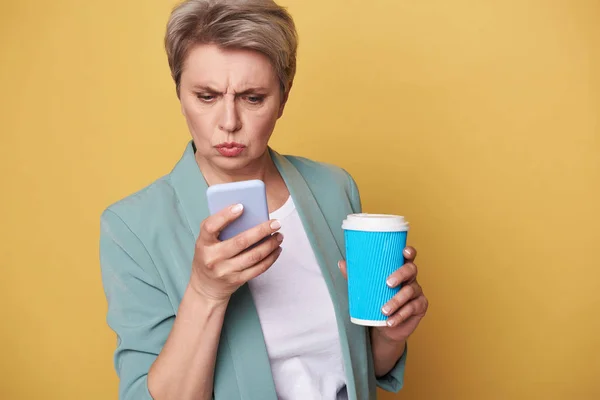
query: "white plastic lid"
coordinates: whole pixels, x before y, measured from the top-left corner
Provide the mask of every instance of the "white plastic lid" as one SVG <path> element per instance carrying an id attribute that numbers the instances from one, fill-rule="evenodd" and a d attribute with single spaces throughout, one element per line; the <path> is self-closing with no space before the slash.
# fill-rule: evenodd
<path id="1" fill-rule="evenodd" d="M 391 232 L 408 231 L 409 227 L 403 216 L 380 214 L 371 214 L 364 213 L 360 214 L 350 214 L 343 222 L 342 229 L 347 230 L 378 232 Z"/>

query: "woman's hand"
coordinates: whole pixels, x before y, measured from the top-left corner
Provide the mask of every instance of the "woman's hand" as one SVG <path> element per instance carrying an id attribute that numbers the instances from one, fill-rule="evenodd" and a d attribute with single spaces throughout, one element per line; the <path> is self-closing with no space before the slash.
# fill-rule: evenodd
<path id="1" fill-rule="evenodd" d="M 425 316 L 428 308 L 428 301 L 424 294 L 422 289 L 417 280 L 417 267 L 414 262 L 417 253 L 415 249 L 411 247 L 405 247 L 404 254 L 406 263 L 400 268 L 389 276 L 386 282 L 388 286 L 393 288 L 402 284 L 401 290 L 387 303 L 383 306 L 382 311 L 388 317 L 387 322 L 388 326 L 384 327 L 374 327 L 378 334 L 387 340 L 400 343 L 406 340 L 414 332 L 422 318 Z M 344 276 L 347 276 L 346 269 L 346 261 L 339 261 L 339 266 Z"/>
<path id="2" fill-rule="evenodd" d="M 283 235 L 279 233 L 274 234 L 281 227 L 279 222 L 275 220 L 268 221 L 239 234 L 230 239 L 221 242 L 218 238 L 221 231 L 242 214 L 244 208 L 240 205 L 235 205 L 222 210 L 218 213 L 207 218 L 203 222 L 196 243 L 190 282 L 190 286 L 199 294 L 208 300 L 220 303 L 228 302 L 231 295 L 246 282 L 263 273 L 274 263 L 281 253 L 280 245 L 283 239 Z M 246 250 L 268 236 L 272 236 L 253 248 Z"/>

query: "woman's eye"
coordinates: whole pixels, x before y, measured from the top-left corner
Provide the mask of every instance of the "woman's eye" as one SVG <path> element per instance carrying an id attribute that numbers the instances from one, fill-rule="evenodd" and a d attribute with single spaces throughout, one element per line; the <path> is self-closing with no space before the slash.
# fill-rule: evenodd
<path id="1" fill-rule="evenodd" d="M 259 96 L 246 96 L 246 99 L 249 103 L 254 104 L 259 104 L 263 102 L 264 98 L 265 97 Z"/>
<path id="2" fill-rule="evenodd" d="M 198 94 L 197 96 L 201 101 L 209 103 L 213 101 L 214 101 L 215 97 L 214 95 L 204 94 Z"/>

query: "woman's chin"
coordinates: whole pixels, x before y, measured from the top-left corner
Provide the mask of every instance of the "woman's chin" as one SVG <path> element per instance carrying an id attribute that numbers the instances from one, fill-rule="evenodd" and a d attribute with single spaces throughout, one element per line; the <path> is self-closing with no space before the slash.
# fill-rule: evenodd
<path id="1" fill-rule="evenodd" d="M 237 156 L 223 156 L 219 154 L 219 155 L 211 158 L 212 163 L 220 169 L 227 171 L 238 171 L 245 168 L 247 166 L 252 163 L 252 159 L 248 157 L 241 154 Z"/>

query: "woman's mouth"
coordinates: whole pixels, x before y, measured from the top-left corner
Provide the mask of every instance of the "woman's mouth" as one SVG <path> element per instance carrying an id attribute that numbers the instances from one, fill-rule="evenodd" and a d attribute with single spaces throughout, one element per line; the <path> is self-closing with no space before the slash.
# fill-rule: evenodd
<path id="1" fill-rule="evenodd" d="M 238 156 L 243 152 L 246 147 L 245 145 L 234 142 L 228 142 L 226 143 L 222 143 L 216 146 L 215 147 L 219 153 L 223 156 L 228 157 L 234 157 Z"/>

